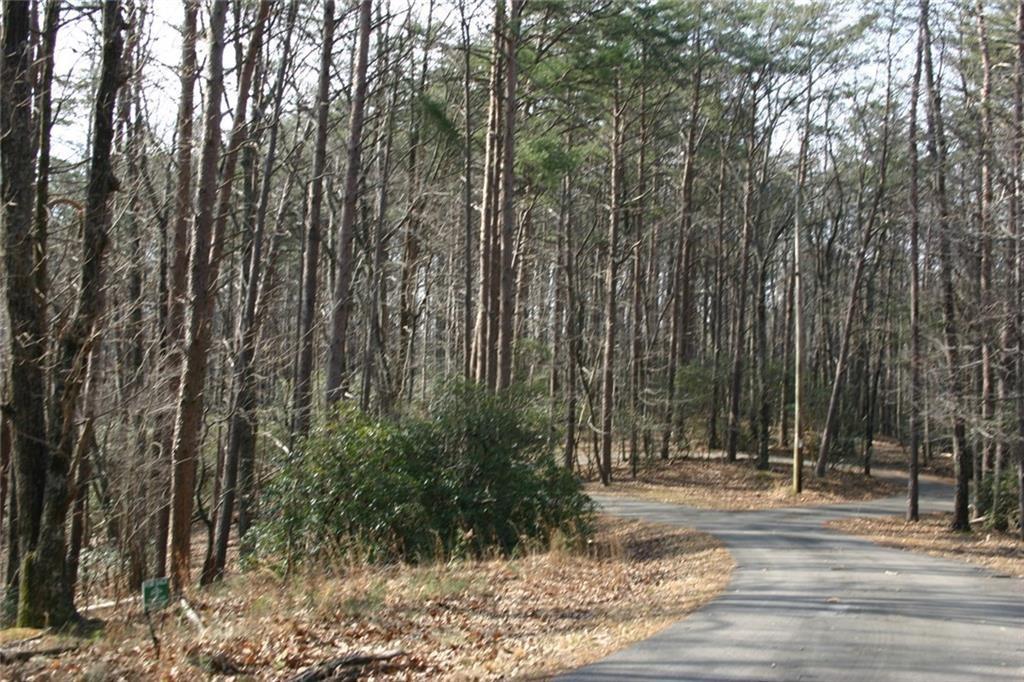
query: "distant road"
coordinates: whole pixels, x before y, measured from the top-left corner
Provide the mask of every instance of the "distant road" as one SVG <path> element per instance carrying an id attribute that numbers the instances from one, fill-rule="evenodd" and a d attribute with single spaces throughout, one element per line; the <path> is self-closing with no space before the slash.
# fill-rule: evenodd
<path id="1" fill-rule="evenodd" d="M 871 542 L 825 529 L 822 523 L 837 518 L 904 513 L 905 499 L 895 498 L 838 505 L 753 512 L 718 512 L 597 494 L 602 509 L 618 515 L 695 528 L 714 534 L 726 544 L 737 565 L 728 588 L 717 600 L 661 633 L 589 666 L 563 675 L 559 680 L 685 680 L 705 682 L 767 681 L 872 682 L 979 682 L 991 680 L 1024 681 L 1024 580 L 997 577 L 992 572 L 956 562 L 876 545 Z M 953 493 L 948 485 L 921 479 L 921 512 L 948 510 Z"/>

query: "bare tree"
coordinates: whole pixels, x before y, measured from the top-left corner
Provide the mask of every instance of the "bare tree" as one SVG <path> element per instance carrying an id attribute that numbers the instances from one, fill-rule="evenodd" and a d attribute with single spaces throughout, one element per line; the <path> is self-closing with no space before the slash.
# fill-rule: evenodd
<path id="1" fill-rule="evenodd" d="M 908 156 L 910 163 L 909 194 L 910 204 L 910 263 L 911 267 L 910 354 L 910 405 L 909 409 L 910 453 L 908 481 L 907 521 L 919 520 L 919 470 L 921 387 L 920 290 L 920 242 L 918 133 L 918 111 L 924 32 L 919 30 L 911 87 L 908 129 Z"/>
<path id="2" fill-rule="evenodd" d="M 358 43 L 355 67 L 352 105 L 350 114 L 344 199 L 336 243 L 336 275 L 332 301 L 332 313 L 328 349 L 325 392 L 328 405 L 332 405 L 342 398 L 343 374 L 347 366 L 346 340 L 351 306 L 352 255 L 362 153 L 362 132 L 364 120 L 367 86 L 367 69 L 371 21 L 372 0 L 360 0 L 359 11 Z"/>
<path id="3" fill-rule="evenodd" d="M 962 390 L 959 340 L 956 314 L 952 256 L 950 240 L 950 211 L 946 185 L 947 151 L 942 110 L 941 90 L 934 73 L 931 49 L 932 42 L 929 22 L 930 8 L 929 0 L 921 0 L 919 8 L 923 46 L 923 61 L 926 87 L 928 128 L 927 143 L 928 154 L 934 167 L 933 193 L 938 204 L 938 254 L 942 295 L 943 331 L 948 372 L 948 383 L 954 456 L 956 468 L 956 488 L 952 526 L 953 530 L 968 530 L 970 526 L 968 503 L 968 480 L 971 472 L 967 469 L 968 451 L 965 420 L 961 409 Z"/>
<path id="4" fill-rule="evenodd" d="M 293 415 L 292 432 L 300 437 L 307 433 L 309 427 L 311 404 L 311 379 L 313 363 L 313 329 L 315 321 L 321 237 L 324 177 L 326 172 L 326 150 L 328 127 L 329 91 L 332 63 L 331 57 L 334 43 L 335 9 L 333 0 L 324 0 L 319 77 L 317 96 L 317 119 L 313 158 L 312 179 L 310 183 L 305 242 L 302 265 L 301 299 L 298 330 L 299 346 L 296 364 L 292 411 Z"/>
<path id="5" fill-rule="evenodd" d="M 223 58 L 226 3 L 214 3 L 210 16 L 207 101 L 204 116 L 204 137 L 199 172 L 196 214 L 190 230 L 189 291 L 190 306 L 186 309 L 185 334 L 186 351 L 182 371 L 172 450 L 172 492 L 170 534 L 170 577 L 174 591 L 181 592 L 190 582 L 192 512 L 195 481 L 201 435 L 205 382 L 215 301 L 215 290 L 224 244 L 224 234 L 238 154 L 246 139 L 248 123 L 247 116 L 251 80 L 270 7 L 269 0 L 262 0 L 257 10 L 255 25 L 241 68 L 232 128 L 223 158 L 223 170 L 218 174 L 218 166 L 221 159 L 220 140 L 221 99 L 223 95 Z"/>
<path id="6" fill-rule="evenodd" d="M 120 63 L 123 46 L 122 21 L 119 4 L 114 0 L 108 0 L 102 4 L 102 60 L 94 107 L 92 142 L 82 224 L 82 247 L 81 268 L 73 314 L 57 341 L 57 361 L 53 374 L 53 399 L 49 441 L 52 445 L 47 458 L 42 510 L 37 543 L 22 559 L 17 624 L 32 627 L 63 625 L 75 617 L 73 586 L 67 563 L 66 523 L 70 500 L 71 476 L 78 432 L 76 418 L 79 397 L 84 384 L 91 350 L 99 335 L 104 306 L 104 261 L 108 247 L 111 216 L 108 197 L 117 187 L 110 159 L 114 133 L 113 119 L 117 91 L 122 81 Z"/>
<path id="7" fill-rule="evenodd" d="M 180 74 L 181 88 L 176 130 L 176 177 L 174 217 L 171 239 L 173 253 L 169 270 L 166 323 L 163 333 L 167 379 L 168 402 L 173 405 L 179 393 L 181 359 L 180 350 L 184 337 L 184 307 L 186 294 L 189 257 L 189 223 L 193 206 L 192 186 L 193 176 L 192 162 L 194 101 L 195 82 L 197 77 L 196 41 L 198 6 L 197 0 L 183 0 L 184 12 Z M 161 577 L 166 574 L 166 551 L 170 522 L 169 487 L 157 484 L 158 496 L 155 535 L 154 574 Z M 170 463 L 173 444 L 174 416 L 170 409 L 160 416 L 160 446 L 165 460 Z M 162 479 L 164 471 L 162 466 L 157 466 L 157 478 Z"/>

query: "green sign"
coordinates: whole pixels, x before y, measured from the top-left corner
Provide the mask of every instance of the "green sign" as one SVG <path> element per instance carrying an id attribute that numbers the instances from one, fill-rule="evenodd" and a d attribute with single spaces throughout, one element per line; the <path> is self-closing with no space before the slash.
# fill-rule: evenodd
<path id="1" fill-rule="evenodd" d="M 165 577 L 145 580 L 142 585 L 142 595 L 144 611 L 149 612 L 164 609 L 169 605 L 170 601 L 169 580 Z"/>

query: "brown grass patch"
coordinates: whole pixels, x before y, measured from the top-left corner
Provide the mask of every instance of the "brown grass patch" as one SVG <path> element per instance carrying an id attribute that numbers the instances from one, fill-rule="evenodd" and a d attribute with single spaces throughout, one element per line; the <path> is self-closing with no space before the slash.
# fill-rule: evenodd
<path id="1" fill-rule="evenodd" d="M 286 679 L 311 665 L 355 651 L 401 650 L 405 655 L 364 670 L 365 679 L 486 679 L 539 676 L 585 664 L 657 631 L 711 600 L 725 587 L 734 562 L 716 539 L 696 531 L 601 517 L 597 534 L 585 551 L 559 549 L 520 558 L 417 567 L 401 566 L 354 569 L 341 576 L 307 575 L 284 582 L 270 574 L 256 572 L 234 577 L 224 584 L 190 596 L 207 626 L 205 634 L 168 612 L 158 627 L 163 651 L 158 661 L 140 613 L 126 608 L 110 616 L 104 635 L 84 650 L 17 671 L 40 674 L 40 679 L 194 679 L 213 676 L 216 671 L 201 666 L 227 661 L 255 679 Z M 4 679 L 16 671 L 0 669 Z"/>
<path id="2" fill-rule="evenodd" d="M 632 479 L 628 468 L 622 467 L 613 471 L 613 485 L 605 487 L 596 482 L 587 483 L 587 489 L 592 492 L 610 493 L 702 508 L 725 510 L 758 510 L 803 505 L 815 505 L 874 499 L 899 494 L 901 488 L 889 482 L 850 471 L 835 468 L 822 480 L 809 471 L 804 475 L 804 491 L 798 496 L 793 495 L 791 489 L 791 467 L 774 463 L 767 471 L 758 471 L 750 460 L 730 463 L 720 459 L 676 459 L 645 462 L 640 466 L 636 480 Z"/>
<path id="3" fill-rule="evenodd" d="M 887 517 L 837 520 L 827 523 L 828 527 L 863 537 L 883 545 L 925 553 L 934 556 L 958 560 L 986 567 L 1000 574 L 1024 578 L 1024 542 L 1011 534 L 980 529 L 967 533 L 950 531 L 951 513 L 923 515 L 918 523 L 909 523 L 901 517 Z"/>
<path id="4" fill-rule="evenodd" d="M 907 469 L 909 464 L 909 455 L 908 448 L 892 440 L 885 439 L 876 441 L 873 448 L 872 463 L 873 467 L 895 469 L 903 471 Z M 930 457 L 926 461 L 923 451 L 920 456 L 919 466 L 921 473 L 928 474 L 944 478 L 952 478 L 955 474 L 955 470 L 952 453 L 943 451 L 939 448 L 935 448 Z"/>

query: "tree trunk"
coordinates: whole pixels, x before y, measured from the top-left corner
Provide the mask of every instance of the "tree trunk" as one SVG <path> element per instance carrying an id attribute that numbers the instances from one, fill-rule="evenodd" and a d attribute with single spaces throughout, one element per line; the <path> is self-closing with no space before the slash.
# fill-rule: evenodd
<path id="1" fill-rule="evenodd" d="M 190 581 L 191 527 L 196 470 L 201 454 L 200 449 L 206 373 L 216 299 L 216 286 L 224 245 L 224 237 L 238 153 L 246 140 L 248 126 L 247 113 L 252 75 L 261 46 L 263 29 L 269 14 L 269 0 L 262 0 L 257 11 L 257 19 L 239 74 L 239 82 L 232 129 L 224 155 L 222 175 L 217 173 L 220 160 L 220 115 L 224 87 L 223 74 L 224 28 L 226 8 L 221 2 L 212 6 L 209 28 L 208 83 L 207 100 L 204 115 L 204 136 L 198 184 L 197 208 L 190 235 L 189 290 L 190 305 L 186 311 L 185 332 L 185 358 L 182 371 L 172 450 L 172 492 L 170 537 L 172 590 L 181 593 Z"/>
<path id="2" fill-rule="evenodd" d="M 181 353 L 184 337 L 184 307 L 187 294 L 189 253 L 189 222 L 193 208 L 192 185 L 192 152 L 194 93 L 197 74 L 196 38 L 197 28 L 198 0 L 184 0 L 184 20 L 182 34 L 182 52 L 180 72 L 181 90 L 176 131 L 175 165 L 176 179 L 174 220 L 172 236 L 173 254 L 169 275 L 166 327 L 164 331 L 165 367 L 167 385 L 166 392 L 169 405 L 159 418 L 158 430 L 161 454 L 156 464 L 158 484 L 152 487 L 158 491 L 155 528 L 154 575 L 165 576 L 170 516 L 170 488 L 166 483 L 171 470 L 171 455 L 173 444 L 174 416 L 171 405 L 175 405 L 179 394 L 182 359 Z"/>
<path id="3" fill-rule="evenodd" d="M 717 187 L 717 207 L 714 292 L 712 331 L 712 374 L 707 429 L 707 442 L 709 451 L 720 448 L 720 440 L 718 426 L 721 401 L 721 363 L 723 320 L 726 307 L 724 302 L 725 290 L 723 258 L 724 250 L 725 204 L 726 161 L 723 154 L 719 167 Z"/>
<path id="4" fill-rule="evenodd" d="M 601 433 L 601 453 L 600 474 L 603 485 L 609 485 L 611 481 L 614 400 L 615 344 L 617 325 L 617 248 L 621 217 L 622 167 L 622 148 L 624 108 L 620 101 L 620 84 L 615 85 L 615 98 L 613 102 L 610 179 L 610 211 L 604 288 L 605 302 L 604 340 L 602 370 Z"/>
<path id="5" fill-rule="evenodd" d="M 793 346 L 793 426 L 792 449 L 792 494 L 800 494 L 803 490 L 803 471 L 804 453 L 803 446 L 804 426 L 803 422 L 804 352 L 804 322 L 802 276 L 802 260 L 804 193 L 807 176 L 808 150 L 811 131 L 811 111 L 813 80 L 813 70 L 809 62 L 805 93 L 803 127 L 798 163 L 798 172 L 794 213 L 792 292 Z"/>
<path id="6" fill-rule="evenodd" d="M 757 284 L 754 328 L 754 345 L 756 409 L 756 421 L 757 469 L 766 470 L 770 467 L 769 454 L 770 403 L 766 377 L 767 367 L 767 304 L 765 291 L 766 287 L 768 260 L 771 254 L 766 252 L 761 254 L 756 277 Z"/>
<path id="7" fill-rule="evenodd" d="M 13 621 L 15 617 L 20 559 L 36 543 L 42 510 L 46 460 L 49 455 L 48 445 L 31 434 L 45 430 L 45 381 L 42 361 L 47 352 L 46 323 L 48 282 L 46 256 L 49 208 L 50 138 L 52 123 L 51 92 L 55 46 L 60 14 L 59 2 L 48 0 L 37 61 L 33 65 L 29 30 L 34 30 L 34 13 L 31 17 L 32 28 L 26 29 L 22 22 L 27 20 L 21 12 L 25 4 L 7 2 L 4 17 L 3 101 L 0 108 L 3 166 L 1 171 L 8 249 L 8 263 L 17 258 L 17 268 L 8 272 L 8 303 L 17 298 L 23 301 L 23 310 L 11 312 L 12 371 L 9 403 L 19 416 L 14 422 L 24 422 L 20 428 L 15 424 L 13 465 L 11 469 L 11 540 L 8 551 L 6 617 Z M 35 214 L 31 232 L 28 225 L 32 212 L 33 153 L 38 150 L 38 171 L 35 175 Z M 31 117 L 32 70 L 36 69 L 36 122 Z M 21 501 L 27 512 L 18 516 L 17 477 L 23 481 Z M 35 393 L 32 406 L 23 404 L 27 389 Z M 25 286 L 24 292 L 18 294 L 10 289 Z M 25 273 L 34 273 L 34 280 L 23 277 Z M 30 143 L 34 138 L 38 144 L 35 150 Z M 24 365 L 36 361 L 36 368 Z"/>
<path id="8" fill-rule="evenodd" d="M 492 31 L 491 66 L 488 92 L 489 96 L 487 130 L 485 140 L 485 152 L 481 198 L 479 244 L 479 280 L 477 310 L 474 338 L 474 378 L 477 383 L 490 385 L 488 378 L 496 375 L 490 359 L 497 340 L 491 333 L 492 306 L 491 289 L 497 264 L 494 258 L 497 217 L 497 192 L 499 160 L 498 138 L 501 124 L 502 42 L 504 3 L 496 3 Z"/>
<path id="9" fill-rule="evenodd" d="M 632 296 L 631 319 L 630 360 L 630 410 L 629 455 L 632 477 L 636 478 L 638 468 L 639 450 L 639 425 L 641 410 L 641 391 L 643 356 L 643 333 L 645 310 L 643 295 L 645 286 L 644 281 L 645 270 L 643 263 L 644 217 L 643 213 L 646 189 L 646 177 L 645 173 L 647 137 L 646 104 L 646 88 L 641 86 L 640 103 L 640 135 L 637 165 L 637 204 L 634 211 L 633 232 L 636 236 L 632 257 Z"/>
<path id="10" fill-rule="evenodd" d="M 67 562 L 66 523 L 70 500 L 70 480 L 78 432 L 76 425 L 77 402 L 84 384 L 90 352 L 98 337 L 100 320 L 104 309 L 104 260 L 109 242 L 111 213 L 107 198 L 117 187 L 110 160 L 114 134 L 113 120 L 117 89 L 121 85 L 120 63 L 123 44 L 120 8 L 116 0 L 108 0 L 102 4 L 103 42 L 100 76 L 94 107 L 92 145 L 82 226 L 82 246 L 81 269 L 74 314 L 57 345 L 57 363 L 53 377 L 53 409 L 50 427 L 52 447 L 47 465 L 44 499 L 38 541 L 33 550 L 22 558 L 17 625 L 24 627 L 60 627 L 75 617 L 73 583 Z"/>
<path id="11" fill-rule="evenodd" d="M 12 513 L 12 530 L 16 532 L 18 551 L 11 553 L 12 565 L 17 565 L 34 549 L 38 538 L 49 453 L 46 429 L 46 406 L 47 392 L 44 368 L 46 349 L 46 331 L 45 290 L 38 289 L 36 265 L 43 257 L 37 235 L 32 229 L 35 166 L 32 148 L 32 52 L 29 3 L 11 0 L 4 4 L 3 31 L 3 60 L 0 78 L 0 188 L 3 215 L 6 275 L 6 295 L 9 314 L 10 364 L 8 379 L 8 401 L 13 432 L 13 453 L 12 500 L 16 515 Z M 15 619 L 17 608 L 16 585 L 20 574 L 9 575 L 6 610 L 11 619 Z"/>
<path id="12" fill-rule="evenodd" d="M 1017 48 L 1014 78 L 1013 149 L 1013 163 L 1012 176 L 1014 184 L 1012 222 L 1010 227 L 1011 241 L 1011 260 L 1013 272 L 1013 287 L 1007 286 L 1008 307 L 1010 314 L 1006 325 L 1013 329 L 1007 336 L 1013 339 L 1013 347 L 1006 350 L 1013 355 L 1008 361 L 1014 374 L 1016 393 L 1017 444 L 1018 530 L 1020 538 L 1024 541 L 1024 361 L 1021 356 L 1024 351 L 1024 244 L 1020 243 L 1024 232 L 1020 229 L 1018 213 L 1021 209 L 1022 180 L 1021 175 L 1022 153 L 1022 141 L 1024 134 L 1024 2 L 1019 2 L 1016 16 Z"/>
<path id="13" fill-rule="evenodd" d="M 463 374 L 466 380 L 471 380 L 473 373 L 472 351 L 473 335 L 473 230 L 472 175 L 473 141 L 471 85 L 471 34 L 470 23 L 466 15 L 466 0 L 460 0 L 459 6 L 463 56 L 463 105 L 464 109 L 463 172 L 464 255 L 463 306 Z"/>
<path id="14" fill-rule="evenodd" d="M 572 232 L 573 226 L 572 214 L 570 209 L 571 193 L 571 178 L 567 175 L 562 178 L 561 191 L 560 212 L 565 216 L 562 222 L 564 229 L 564 251 L 562 269 L 566 299 L 565 306 L 566 325 L 565 352 L 566 371 L 565 388 L 566 392 L 565 407 L 565 436 L 563 456 L 563 463 L 566 469 L 572 470 L 576 460 L 577 390 L 577 371 L 579 352 L 579 314 L 576 296 L 576 287 L 575 264 L 576 260 L 575 245 Z"/>
<path id="15" fill-rule="evenodd" d="M 289 7 L 282 50 L 272 96 L 273 111 L 271 115 L 268 146 L 264 160 L 260 190 L 256 205 L 250 209 L 253 226 L 241 283 L 243 301 L 233 343 L 235 357 L 233 364 L 231 409 L 214 543 L 211 572 L 203 577 L 203 582 L 208 583 L 223 576 L 238 484 L 240 462 L 254 456 L 256 429 L 256 392 L 254 366 L 263 314 L 258 295 L 273 263 L 264 271 L 263 245 L 271 184 L 273 178 L 277 140 L 285 77 L 291 56 L 290 52 L 291 36 L 298 8 L 298 0 L 292 0 Z M 251 123 L 250 135 L 259 123 L 261 116 L 257 115 Z M 250 146 L 246 152 L 255 153 Z"/>
<path id="16" fill-rule="evenodd" d="M 980 105 L 981 109 L 979 139 L 980 173 L 979 230 L 980 234 L 979 299 L 981 315 L 986 316 L 992 313 L 992 272 L 991 207 L 993 200 L 992 173 L 992 153 L 991 63 L 983 4 L 979 1 L 976 6 L 978 36 L 982 68 L 982 85 L 980 95 Z M 989 434 L 992 430 L 995 407 L 992 337 L 987 324 L 982 323 L 980 330 L 980 365 L 981 375 L 980 416 L 982 424 L 981 446 L 979 456 L 974 457 L 975 515 L 980 517 L 987 513 L 984 503 L 986 496 L 981 493 L 983 474 L 993 469 L 993 458 L 996 450 L 995 441 Z M 994 491 L 1000 490 L 997 483 Z"/>
<path id="17" fill-rule="evenodd" d="M 921 30 L 924 35 L 923 57 L 927 94 L 928 132 L 927 141 L 928 153 L 934 165 L 934 189 L 938 205 L 938 256 L 940 268 L 940 284 L 942 289 L 943 331 L 947 363 L 956 476 L 956 486 L 952 530 L 969 530 L 968 487 L 969 471 L 967 467 L 968 452 L 965 421 L 961 409 L 962 384 L 960 374 L 960 351 L 956 316 L 952 256 L 950 240 L 950 216 L 945 174 L 946 144 L 939 86 L 935 78 L 932 63 L 929 21 L 929 0 L 920 0 Z"/>
<path id="18" fill-rule="evenodd" d="M 911 267 L 910 314 L 910 398 L 909 415 L 910 449 L 906 519 L 915 522 L 919 520 L 919 458 L 922 385 L 921 375 L 920 306 L 920 268 L 919 167 L 917 143 L 918 122 L 917 118 L 924 34 L 919 30 L 911 92 L 908 131 L 908 156 L 910 164 L 909 180 L 910 220 L 910 263 Z"/>
<path id="19" fill-rule="evenodd" d="M 329 407 L 343 397 L 343 374 L 347 367 L 346 340 L 351 303 L 352 253 L 359 185 L 359 179 L 361 174 L 362 134 L 367 86 L 367 69 L 371 20 L 371 0 L 359 0 L 359 17 L 358 44 L 354 73 L 353 101 L 350 115 L 344 202 L 335 246 L 336 252 L 336 276 L 332 302 L 332 313 L 326 372 L 325 396 Z"/>
<path id="20" fill-rule="evenodd" d="M 752 95 L 750 128 L 748 132 L 747 145 L 746 175 L 744 189 L 740 259 L 740 276 L 736 283 L 737 299 L 732 338 L 733 344 L 732 366 L 729 385 L 730 395 L 728 422 L 727 450 L 726 455 L 728 461 L 735 463 L 739 447 L 740 429 L 740 402 L 742 387 L 743 363 L 745 340 L 745 321 L 749 272 L 749 253 L 751 243 L 754 217 L 752 213 L 754 174 L 756 111 L 757 107 L 757 94 L 756 87 Z"/>
<path id="21" fill-rule="evenodd" d="M 694 77 L 692 97 L 689 114 L 686 148 L 686 157 L 683 168 L 681 222 L 673 272 L 673 280 L 670 304 L 672 316 L 668 371 L 667 412 L 663 429 L 660 455 L 661 459 L 668 459 L 673 432 L 678 416 L 676 391 L 678 360 L 681 355 L 686 332 L 684 316 L 687 303 L 683 294 L 684 282 L 689 276 L 685 271 L 688 252 L 687 245 L 692 220 L 693 186 L 696 170 L 696 156 L 701 102 L 702 62 L 699 61 Z M 700 38 L 698 33 L 696 49 L 700 53 Z"/>
<path id="22" fill-rule="evenodd" d="M 314 145 L 312 179 L 309 191 L 305 245 L 302 264 L 301 298 L 298 335 L 299 343 L 294 387 L 292 413 L 293 417 L 292 438 L 301 438 L 308 433 L 311 408 L 311 384 L 316 307 L 322 224 L 323 187 L 326 168 L 326 149 L 332 63 L 331 59 L 334 42 L 334 32 L 336 21 L 334 17 L 335 6 L 333 0 L 324 0 L 319 79 L 318 83 L 316 137 Z"/>
<path id="23" fill-rule="evenodd" d="M 515 130 L 517 103 L 518 60 L 517 55 L 520 26 L 520 16 L 525 0 L 512 0 L 508 20 L 505 26 L 505 77 L 502 166 L 501 178 L 502 192 L 501 238 L 500 317 L 498 339 L 498 356 L 497 387 L 504 390 L 511 385 L 513 366 L 513 346 L 515 307 L 515 273 L 513 267 L 514 236 L 516 231 L 514 170 L 515 154 Z"/>

